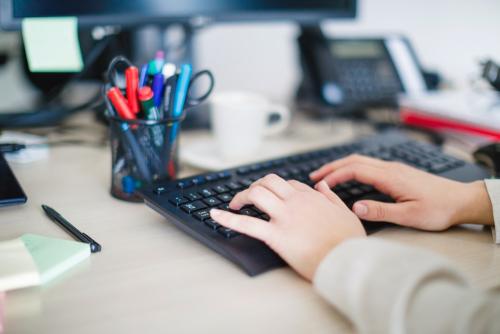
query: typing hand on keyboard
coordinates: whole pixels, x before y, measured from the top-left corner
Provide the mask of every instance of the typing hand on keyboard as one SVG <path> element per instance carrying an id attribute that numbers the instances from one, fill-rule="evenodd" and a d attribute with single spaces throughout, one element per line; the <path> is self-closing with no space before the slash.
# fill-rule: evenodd
<path id="1" fill-rule="evenodd" d="M 483 224 L 491 224 L 493 220 L 491 206 L 483 180 L 470 183 L 464 183 L 451 180 L 425 172 L 398 162 L 389 162 L 358 155 L 353 155 L 346 158 L 340 159 L 326 165 L 311 174 L 311 178 L 317 182 L 324 180 L 331 188 L 349 181 L 355 181 L 372 186 L 377 190 L 390 196 L 397 203 L 386 203 L 370 200 L 360 200 L 353 204 L 353 211 L 362 219 L 372 221 L 384 221 L 421 229 L 435 231 L 444 230 L 454 225 L 468 223 Z"/>
<path id="2" fill-rule="evenodd" d="M 354 216 L 346 207 L 355 209 L 368 233 L 373 233 L 386 225 L 385 220 L 426 229 L 444 229 L 452 222 L 462 222 L 471 218 L 464 214 L 459 220 L 453 214 L 465 199 L 457 193 L 468 193 L 480 199 L 479 207 L 489 202 L 481 182 L 472 187 L 430 176 L 422 171 L 461 181 L 481 180 L 489 176 L 483 169 L 445 154 L 438 147 L 412 140 L 398 131 L 390 131 L 357 141 L 237 167 L 222 171 L 215 171 L 146 186 L 139 191 L 146 204 L 165 216 L 168 220 L 190 235 L 236 264 L 253 276 L 284 265 L 283 259 L 262 242 L 238 232 L 239 228 L 232 229 L 221 225 L 211 217 L 210 210 L 218 209 L 235 213 L 229 206 L 235 195 L 253 185 L 267 189 L 267 195 L 276 200 L 268 203 L 281 203 L 276 207 L 266 207 L 269 212 L 253 205 L 247 205 L 235 212 L 246 216 L 238 220 L 257 222 L 272 220 L 267 226 L 281 226 L 281 220 L 290 220 L 290 233 L 310 227 L 318 232 L 318 237 L 333 241 L 322 235 L 333 224 L 332 233 L 345 223 L 338 218 L 347 214 L 349 222 Z M 292 187 L 295 195 L 286 198 L 265 186 L 268 182 L 282 185 L 285 180 L 288 188 Z M 288 247 L 294 247 L 288 254 L 302 246 L 306 252 L 311 250 L 311 243 L 302 243 L 298 235 L 291 245 L 271 244 L 288 253 Z M 305 191 L 304 184 L 312 186 L 324 178 L 332 185 L 335 196 L 325 189 L 320 193 L 310 188 Z M 282 179 L 269 181 L 253 183 L 269 174 L 275 174 Z M 262 206 L 261 200 L 251 197 L 248 189 L 246 200 Z M 332 205 L 323 210 L 327 202 L 339 198 L 344 203 Z M 392 164 L 383 161 L 397 161 L 415 167 L 422 172 L 399 164 Z M 345 158 L 354 153 L 382 160 L 355 157 Z M 238 207 L 242 195 L 238 195 L 231 205 Z M 308 174 L 319 169 L 312 181 Z M 286 237 L 284 232 L 282 237 L 271 237 L 274 242 Z M 398 204 L 385 205 L 379 202 L 394 202 Z M 262 227 L 248 232 L 263 232 Z M 309 237 L 315 232 L 307 231 L 304 235 Z M 299 190 L 297 183 L 291 180 L 302 182 Z M 312 270 L 305 270 L 303 275 L 307 275 Z M 364 203 L 367 214 L 362 213 Z M 277 231 L 276 227 L 265 232 Z M 302 202 L 292 198 L 301 198 Z M 473 208 L 468 213 L 476 212 Z"/>
<path id="3" fill-rule="evenodd" d="M 260 240 L 264 242 L 277 253 L 298 272 L 308 280 L 312 280 L 317 267 L 326 254 L 339 243 L 345 239 L 357 237 L 365 237 L 366 233 L 360 221 L 337 195 L 333 193 L 325 182 L 318 184 L 316 190 L 304 184 L 294 180 L 286 181 L 273 173 L 253 183 L 249 188 L 237 194 L 229 204 L 229 208 L 233 210 L 239 210 L 248 205 L 252 205 L 271 216 L 269 221 L 246 215 L 241 215 L 222 210 L 213 209 L 209 212 L 214 220 L 226 227 Z"/>

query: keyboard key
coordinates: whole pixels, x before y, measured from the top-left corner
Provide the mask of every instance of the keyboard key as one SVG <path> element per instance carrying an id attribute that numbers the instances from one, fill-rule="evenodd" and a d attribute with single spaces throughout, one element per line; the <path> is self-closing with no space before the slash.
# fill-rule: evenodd
<path id="1" fill-rule="evenodd" d="M 207 198 L 203 199 L 203 202 L 209 206 L 212 207 L 214 207 L 221 204 L 222 202 L 218 199 L 214 197 L 210 197 L 212 198 Z"/>
<path id="2" fill-rule="evenodd" d="M 230 189 L 222 185 L 219 185 L 213 188 L 213 189 L 216 193 L 220 194 L 224 193 L 229 192 Z"/>
<path id="3" fill-rule="evenodd" d="M 199 210 L 206 209 L 207 207 L 203 202 L 199 201 L 196 201 L 191 203 L 185 204 L 181 206 L 182 210 L 190 214 L 194 212 Z"/>
<path id="4" fill-rule="evenodd" d="M 220 210 L 229 211 L 229 212 L 239 214 L 239 211 L 236 211 L 232 209 L 231 210 L 228 203 L 224 203 L 226 204 L 223 204 L 218 207 Z"/>
<path id="5" fill-rule="evenodd" d="M 223 194 L 222 194 L 218 196 L 217 196 L 222 202 L 226 203 L 231 201 L 233 197 L 231 194 L 227 193 Z"/>
<path id="6" fill-rule="evenodd" d="M 222 226 L 219 224 L 214 220 L 210 218 L 204 221 L 205 225 L 214 231 L 215 231 Z"/>
<path id="7" fill-rule="evenodd" d="M 285 169 L 281 169 L 279 170 L 278 170 L 276 174 L 282 178 L 284 179 L 288 179 L 290 177 L 290 173 Z"/>
<path id="8" fill-rule="evenodd" d="M 354 187 L 349 189 L 348 188 L 348 192 L 353 196 L 359 196 L 363 194 L 363 192 L 360 188 L 356 187 Z"/>
<path id="9" fill-rule="evenodd" d="M 205 178 L 206 182 L 213 182 L 218 180 L 219 178 L 217 174 L 208 174 L 210 175 L 206 175 Z"/>
<path id="10" fill-rule="evenodd" d="M 184 204 L 190 201 L 184 197 L 180 195 L 174 195 L 170 197 L 169 198 L 169 202 L 175 205 L 175 206 L 179 206 Z"/>
<path id="11" fill-rule="evenodd" d="M 300 170 L 296 167 L 291 167 L 287 170 L 291 173 L 289 174 L 296 175 L 300 174 Z"/>
<path id="12" fill-rule="evenodd" d="M 339 191 L 335 193 L 338 194 L 336 195 L 344 201 L 346 201 L 350 196 L 350 194 L 344 191 Z"/>
<path id="13" fill-rule="evenodd" d="M 195 185 L 201 185 L 205 183 L 206 182 L 205 177 L 201 176 L 197 177 L 196 177 L 192 179 L 192 183 Z"/>
<path id="14" fill-rule="evenodd" d="M 221 227 L 217 229 L 217 232 L 221 234 L 226 238 L 229 239 L 235 237 L 239 235 L 239 233 L 235 231 L 225 227 Z"/>
<path id="15" fill-rule="evenodd" d="M 197 219 L 201 221 L 203 221 L 210 218 L 210 215 L 209 210 L 205 209 L 201 210 L 200 210 L 194 213 L 193 216 Z"/>
<path id="16" fill-rule="evenodd" d="M 259 171 L 263 168 L 261 164 L 255 164 L 250 166 L 250 170 L 253 172 L 255 172 Z"/>
<path id="17" fill-rule="evenodd" d="M 158 187 L 152 191 L 157 195 L 161 195 L 167 192 L 167 189 L 164 187 Z"/>
<path id="18" fill-rule="evenodd" d="M 362 190 L 360 191 L 363 191 L 363 193 L 368 193 L 376 191 L 374 190 L 376 189 L 372 186 L 368 185 L 362 185 L 358 188 Z"/>
<path id="19" fill-rule="evenodd" d="M 254 182 L 252 180 L 247 178 L 248 179 L 244 179 L 240 180 L 240 182 L 243 186 L 248 187 Z"/>
<path id="20" fill-rule="evenodd" d="M 278 160 L 274 160 L 271 162 L 274 167 L 280 167 L 284 165 L 285 161 L 285 159 L 276 159 Z"/>
<path id="21" fill-rule="evenodd" d="M 445 171 L 449 169 L 450 168 L 448 163 L 444 162 L 440 162 L 436 163 L 436 162 L 432 164 L 430 168 L 431 172 L 436 173 L 440 173 Z"/>
<path id="22" fill-rule="evenodd" d="M 259 214 L 255 211 L 249 208 L 244 208 L 242 209 L 241 209 L 239 213 L 243 215 L 245 215 L 253 217 L 257 217 L 258 215 Z"/>
<path id="23" fill-rule="evenodd" d="M 217 174 L 220 179 L 227 179 L 231 177 L 231 172 L 229 171 L 222 171 Z"/>
<path id="24" fill-rule="evenodd" d="M 185 181 L 180 181 L 177 183 L 177 187 L 180 189 L 185 189 L 193 185 L 191 181 L 189 180 L 183 180 Z"/>
<path id="25" fill-rule="evenodd" d="M 233 181 L 228 183 L 227 182 L 227 187 L 232 190 L 237 190 L 235 191 L 242 189 L 243 187 L 240 183 Z"/>
<path id="26" fill-rule="evenodd" d="M 186 197 L 192 201 L 194 201 L 198 200 L 202 198 L 198 193 L 194 192 L 190 192 L 190 193 L 185 194 Z"/>
<path id="27" fill-rule="evenodd" d="M 200 194 L 204 197 L 211 197 L 216 195 L 216 193 L 209 189 L 205 188 L 200 191 Z"/>
<path id="28" fill-rule="evenodd" d="M 254 206 L 252 206 L 248 207 L 257 213 L 257 215 L 261 216 L 259 215 L 261 215 L 265 213 L 263 212 L 256 207 Z"/>
<path id="29" fill-rule="evenodd" d="M 268 169 L 272 167 L 273 166 L 272 162 L 268 161 L 267 162 L 263 162 L 262 164 L 262 168 L 264 169 Z"/>
<path id="30" fill-rule="evenodd" d="M 250 168 L 246 167 L 241 167 L 237 169 L 237 174 L 242 175 L 243 175 L 247 174 L 251 172 Z"/>

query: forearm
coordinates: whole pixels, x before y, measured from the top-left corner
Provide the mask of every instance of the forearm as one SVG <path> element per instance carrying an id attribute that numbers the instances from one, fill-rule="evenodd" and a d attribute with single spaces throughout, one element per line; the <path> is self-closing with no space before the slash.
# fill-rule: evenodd
<path id="1" fill-rule="evenodd" d="M 459 331 L 455 325 L 457 312 L 475 322 L 480 321 L 473 314 L 487 303 L 480 298 L 477 305 L 477 294 L 468 290 L 466 281 L 448 262 L 428 252 L 371 238 L 363 240 L 359 239 L 344 242 L 329 254 L 322 262 L 316 273 L 314 283 L 321 295 L 351 320 L 360 333 L 391 333 L 424 332 L 429 328 L 448 328 L 444 332 Z M 475 323 L 468 323 L 469 328 L 480 328 Z M 497 302 L 494 312 L 500 313 L 500 306 Z M 469 308 L 473 304 L 475 308 Z"/>

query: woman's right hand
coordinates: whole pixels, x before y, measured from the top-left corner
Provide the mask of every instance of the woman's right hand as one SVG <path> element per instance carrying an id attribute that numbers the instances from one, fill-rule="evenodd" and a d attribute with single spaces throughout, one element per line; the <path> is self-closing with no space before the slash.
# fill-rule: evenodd
<path id="1" fill-rule="evenodd" d="M 394 199 L 396 203 L 384 203 L 365 199 L 354 203 L 353 210 L 359 218 L 370 221 L 384 221 L 425 230 L 437 231 L 446 229 L 454 225 L 469 223 L 488 225 L 493 224 L 493 216 L 491 203 L 484 182 L 462 183 L 427 173 L 398 162 L 389 162 L 358 155 L 353 155 L 325 165 L 310 175 L 311 179 L 316 182 L 325 180 L 330 187 L 352 180 L 373 186 L 379 191 Z"/>

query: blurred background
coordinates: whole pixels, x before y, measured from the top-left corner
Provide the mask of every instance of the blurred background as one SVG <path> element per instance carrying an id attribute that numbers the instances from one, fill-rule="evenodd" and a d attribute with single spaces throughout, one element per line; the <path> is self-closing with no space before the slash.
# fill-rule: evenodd
<path id="1" fill-rule="evenodd" d="M 447 86 L 466 87 L 472 79 L 478 76 L 480 59 L 489 58 L 500 59 L 499 33 L 500 29 L 500 1 L 494 0 L 459 1 L 453 0 L 360 0 L 358 6 L 358 17 L 354 20 L 344 20 L 326 21 L 322 26 L 329 37 L 350 36 L 381 36 L 393 33 L 406 35 L 410 40 L 424 68 L 439 72 Z M 218 23 L 197 31 L 194 36 L 195 61 L 198 66 L 211 68 L 217 76 L 217 90 L 249 90 L 263 93 L 276 100 L 286 102 L 291 101 L 295 94 L 300 78 L 300 69 L 296 39 L 300 29 L 291 22 L 275 23 L 254 22 L 250 23 Z M 30 108 L 39 94 L 22 74 L 21 63 L 18 56 L 20 52 L 20 32 L 0 32 L 0 59 L 3 64 L 0 68 L 0 111 Z"/>

